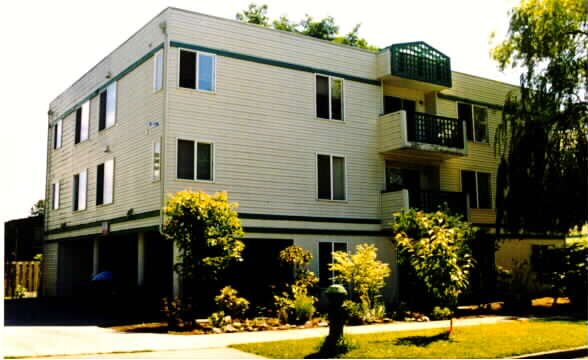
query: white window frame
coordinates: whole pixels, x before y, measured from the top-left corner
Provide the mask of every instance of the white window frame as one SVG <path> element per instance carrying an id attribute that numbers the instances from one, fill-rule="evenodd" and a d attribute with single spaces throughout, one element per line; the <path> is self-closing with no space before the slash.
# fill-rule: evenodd
<path id="1" fill-rule="evenodd" d="M 85 141 L 89 139 L 90 122 L 90 100 L 85 101 L 80 108 L 81 110 L 80 135 L 80 139 L 78 143 L 76 145 Z M 85 131 L 84 133 L 84 129 L 85 127 Z"/>
<path id="2" fill-rule="evenodd" d="M 157 182 L 161 180 L 162 158 L 161 153 L 162 155 L 161 146 L 161 140 L 159 139 L 157 140 L 152 142 L 152 174 L 151 179 L 153 182 Z M 156 154 L 159 154 L 159 167 L 157 170 L 155 166 L 156 165 L 155 160 Z M 177 172 L 176 170 L 176 174 L 177 176 Z"/>
<path id="3" fill-rule="evenodd" d="M 177 76 L 177 88 L 182 89 L 195 91 L 199 91 L 212 94 L 216 93 L 217 85 L 217 55 L 213 53 L 206 52 L 193 50 L 184 48 L 178 48 L 177 59 L 178 57 Z M 196 54 L 195 85 L 195 89 L 188 88 L 180 86 L 180 74 L 181 66 L 180 68 L 181 56 L 181 52 L 183 51 L 191 52 Z M 200 56 L 205 55 L 212 56 L 213 60 L 213 75 L 214 73 L 213 90 L 199 89 L 199 74 Z"/>
<path id="4" fill-rule="evenodd" d="M 198 139 L 187 137 L 176 137 L 176 146 L 175 173 L 176 181 L 182 182 L 186 181 L 186 182 L 209 183 L 214 183 L 216 179 L 216 149 L 215 145 L 213 141 L 207 140 Z M 188 179 L 178 178 L 178 171 L 179 149 L 179 140 L 190 141 L 194 142 L 194 179 Z M 198 143 L 211 145 L 211 150 L 212 154 L 211 159 L 212 171 L 211 173 L 212 179 L 208 180 L 198 179 L 198 167 L 197 169 L 198 161 Z"/>
<path id="5" fill-rule="evenodd" d="M 348 175 L 347 156 L 339 154 L 316 152 L 315 155 L 315 172 L 316 186 L 315 185 L 316 196 L 315 197 L 317 201 L 338 202 L 346 202 L 349 200 L 348 187 Z M 329 156 L 330 164 L 330 199 L 325 199 L 319 198 L 319 192 L 318 169 L 318 155 Z M 334 170 L 333 165 L 333 157 L 343 158 L 344 172 L 344 191 L 345 199 L 337 200 L 334 199 L 334 187 L 333 174 Z"/>
<path id="6" fill-rule="evenodd" d="M 108 205 L 113 203 L 114 199 L 114 193 L 115 171 L 115 167 L 114 158 L 108 160 L 103 163 L 104 167 L 103 177 L 103 201 L 101 205 Z"/>
<path id="7" fill-rule="evenodd" d="M 57 128 L 54 132 L 53 146 L 54 150 L 60 149 L 62 147 L 63 131 L 63 119 L 60 119 L 53 125 Z"/>
<path id="8" fill-rule="evenodd" d="M 164 57 L 163 50 L 159 50 L 154 56 L 154 61 L 153 84 L 153 92 L 157 92 L 163 89 L 164 67 Z"/>
<path id="9" fill-rule="evenodd" d="M 51 205 L 52 210 L 58 210 L 60 207 L 60 182 L 58 181 L 52 184 L 52 197 L 51 201 L 52 201 Z"/>
<path id="10" fill-rule="evenodd" d="M 84 169 L 79 172 L 73 175 L 79 175 L 78 191 L 77 198 L 78 196 L 77 206 L 77 210 L 72 210 L 75 212 L 86 210 L 87 206 L 87 199 L 88 177 L 88 169 Z M 72 185 L 72 191 L 73 189 L 73 183 Z M 82 179 L 84 180 L 82 183 Z"/>
<path id="11" fill-rule="evenodd" d="M 456 104 L 456 110 L 459 117 L 459 104 L 462 104 L 470 106 L 471 116 L 471 124 L 473 135 L 473 140 L 466 140 L 481 144 L 490 144 L 489 116 L 489 112 L 487 107 L 473 104 L 467 102 L 458 101 Z M 486 120 L 486 141 L 481 141 L 477 139 L 477 133 L 475 113 L 475 108 L 485 109 L 487 115 Z M 467 125 L 466 130 L 467 132 Z M 467 133 L 466 136 L 467 139 Z"/>
<path id="12" fill-rule="evenodd" d="M 345 79 L 320 73 L 315 73 L 314 80 L 314 89 L 315 117 L 320 120 L 330 120 L 342 123 L 346 122 L 345 107 Z M 317 116 L 318 104 L 316 100 L 317 90 L 316 85 L 318 76 L 327 77 L 328 79 L 328 89 L 329 93 L 328 97 L 329 101 L 329 118 L 323 118 Z M 341 98 L 341 115 L 342 119 L 333 119 L 332 114 L 332 80 L 340 80 L 341 82 L 342 95 Z"/>
<path id="13" fill-rule="evenodd" d="M 105 91 L 107 91 L 107 97 L 106 95 L 107 100 L 106 109 L 105 126 L 104 130 L 112 127 L 116 124 L 118 105 L 118 97 L 117 80 L 109 84 Z M 114 109 L 113 115 L 109 117 L 108 108 L 112 101 Z"/>
<path id="14" fill-rule="evenodd" d="M 336 241 L 332 240 L 320 240 L 316 242 L 317 267 L 317 272 L 319 279 L 321 278 L 320 269 L 321 269 L 320 258 L 320 244 L 323 243 L 330 243 L 331 245 L 331 254 L 335 251 L 334 248 L 336 243 L 341 244 L 345 244 L 347 249 L 346 252 L 349 253 L 350 245 L 350 241 L 348 240 L 340 240 Z M 331 279 L 334 275 L 334 271 L 331 271 Z M 333 280 L 330 280 L 331 284 L 334 284 Z"/>

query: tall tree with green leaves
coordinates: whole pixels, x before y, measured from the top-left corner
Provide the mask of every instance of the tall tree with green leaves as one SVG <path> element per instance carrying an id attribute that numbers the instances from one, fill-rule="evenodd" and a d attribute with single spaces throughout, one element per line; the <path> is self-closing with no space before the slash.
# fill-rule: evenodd
<path id="1" fill-rule="evenodd" d="M 46 211 L 46 201 L 42 199 L 36 202 L 30 210 L 30 216 L 34 217 L 35 216 L 44 216 Z"/>
<path id="2" fill-rule="evenodd" d="M 319 21 L 315 21 L 313 17 L 312 17 L 307 14 L 304 20 L 300 21 L 301 31 L 302 34 L 321 39 L 330 41 L 334 40 L 339 30 L 339 26 L 335 22 L 334 18 L 330 16 L 324 18 Z"/>
<path id="3" fill-rule="evenodd" d="M 266 26 L 270 26 L 269 21 L 269 17 L 267 17 L 267 11 L 268 7 L 266 4 L 260 5 L 254 4 L 256 3 L 251 3 L 246 10 L 236 14 L 236 19 L 243 22 L 259 25 Z"/>
<path id="4" fill-rule="evenodd" d="M 587 55 L 588 44 L 587 5 L 586 0 L 522 0 L 520 5 L 511 10 L 509 31 L 505 40 L 493 49 L 492 55 L 502 70 L 510 67 L 522 69 L 519 93 L 509 93 L 505 102 L 502 120 L 497 129 L 495 150 L 500 159 L 497 180 L 497 226 L 511 233 L 566 234 L 570 228 L 588 221 L 588 209 L 586 205 L 588 170 L 587 108 L 586 93 L 588 60 Z"/>

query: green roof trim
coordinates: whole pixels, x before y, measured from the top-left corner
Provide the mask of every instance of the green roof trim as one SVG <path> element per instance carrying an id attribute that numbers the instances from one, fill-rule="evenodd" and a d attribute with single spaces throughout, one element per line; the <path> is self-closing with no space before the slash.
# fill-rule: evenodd
<path id="1" fill-rule="evenodd" d="M 174 41 L 170 41 L 170 46 L 172 47 L 183 48 L 192 50 L 208 52 L 227 57 L 274 66 L 295 70 L 313 73 L 318 73 L 332 76 L 368 84 L 380 86 L 380 80 L 369 79 L 318 68 L 276 60 L 265 58 L 219 49 L 197 45 Z"/>
<path id="2" fill-rule="evenodd" d="M 447 87 L 452 87 L 452 81 L 451 62 L 449 57 L 426 43 L 422 41 L 417 42 L 411 42 L 394 44 L 389 47 L 390 57 L 391 75 L 439 85 Z"/>
<path id="3" fill-rule="evenodd" d="M 118 74 L 114 76 L 105 83 L 97 88 L 93 91 L 87 96 L 79 102 L 67 110 L 58 117 L 54 119 L 54 122 L 65 119 L 66 117 L 70 115 L 83 105 L 86 101 L 90 100 L 98 95 L 112 83 L 118 81 L 127 75 L 141 65 L 151 58 L 153 55 L 164 47 L 164 42 L 159 45 L 151 50 L 146 54 L 136 61 L 134 62 Z"/>
<path id="4" fill-rule="evenodd" d="M 58 234 L 61 233 L 74 231 L 101 226 L 103 222 L 107 222 L 110 224 L 114 224 L 132 221 L 160 216 L 160 210 L 154 210 L 141 213 L 125 216 L 102 220 L 86 223 L 69 226 L 52 229 L 45 232 L 46 235 Z"/>
<path id="5" fill-rule="evenodd" d="M 503 110 L 503 106 L 499 105 L 471 99 L 441 93 L 437 93 L 437 97 L 441 99 L 459 102 L 468 103 L 468 104 L 484 106 L 489 108 L 502 111 Z"/>

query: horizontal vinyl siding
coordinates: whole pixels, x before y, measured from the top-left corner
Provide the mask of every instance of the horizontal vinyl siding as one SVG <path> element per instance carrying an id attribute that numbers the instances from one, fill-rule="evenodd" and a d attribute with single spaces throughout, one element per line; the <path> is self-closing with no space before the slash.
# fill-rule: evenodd
<path id="1" fill-rule="evenodd" d="M 61 186 L 60 209 L 49 211 L 48 222 L 48 230 L 59 228 L 63 222 L 69 226 L 108 219 L 127 215 L 128 210 L 132 208 L 135 214 L 160 208 L 160 184 L 151 182 L 152 166 L 152 143 L 161 137 L 161 127 L 149 129 L 148 123 L 152 121 L 163 122 L 163 114 L 164 92 L 153 93 L 153 57 L 119 81 L 117 85 L 117 99 L 116 122 L 113 127 L 98 132 L 99 112 L 99 96 L 92 99 L 90 105 L 90 133 L 89 140 L 74 145 L 75 112 L 63 120 L 63 148 L 50 151 L 49 184 L 59 181 Z M 114 200 L 112 204 L 96 206 L 97 165 L 114 158 Z M 73 212 L 72 207 L 73 175 L 84 169 L 88 169 L 87 188 L 87 203 L 86 210 Z M 110 148 L 108 154 L 104 151 L 106 147 Z"/>
<path id="2" fill-rule="evenodd" d="M 210 192 L 226 190 L 233 201 L 239 201 L 242 212 L 318 216 L 379 217 L 379 192 L 383 186 L 383 164 L 377 153 L 377 118 L 379 111 L 380 88 L 376 86 L 345 80 L 344 85 L 345 122 L 316 119 L 314 86 L 315 78 L 314 74 L 219 56 L 217 58 L 217 86 L 214 94 L 186 89 L 177 89 L 177 51 L 171 51 L 169 66 L 171 75 L 168 84 L 170 90 L 166 145 L 169 150 L 166 155 L 166 193 L 180 191 L 188 188 Z M 182 137 L 214 142 L 216 179 L 214 184 L 176 180 L 176 139 Z M 345 203 L 316 201 L 316 152 L 346 156 L 348 199 Z"/>
<path id="3" fill-rule="evenodd" d="M 218 18 L 175 9 L 171 9 L 169 15 L 170 20 L 168 30 L 170 40 L 230 51 L 263 58 L 319 68 L 370 79 L 376 79 L 376 53 L 316 39 L 301 35 L 261 27 L 232 20 Z"/>
<path id="4" fill-rule="evenodd" d="M 405 145 L 402 132 L 402 122 L 404 118 L 400 113 L 394 113 L 392 114 L 388 114 L 383 116 L 378 119 L 379 126 L 378 127 L 379 149 L 382 152 L 395 150 L 399 149 Z"/>

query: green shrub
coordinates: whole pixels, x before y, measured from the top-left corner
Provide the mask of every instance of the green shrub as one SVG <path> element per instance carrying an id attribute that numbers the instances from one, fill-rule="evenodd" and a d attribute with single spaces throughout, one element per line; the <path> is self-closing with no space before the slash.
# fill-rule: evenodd
<path id="1" fill-rule="evenodd" d="M 225 286 L 221 291 L 220 295 L 215 297 L 215 302 L 222 312 L 231 316 L 234 318 L 242 318 L 248 310 L 250 305 L 249 301 L 242 297 L 237 297 L 238 291 L 229 286 Z"/>
<path id="2" fill-rule="evenodd" d="M 297 297 L 294 301 L 294 324 L 303 324 L 312 319 L 312 317 L 315 313 L 316 309 L 314 305 L 315 300 L 313 297 L 306 295 L 302 295 Z"/>
<path id="3" fill-rule="evenodd" d="M 15 290 L 14 297 L 14 299 L 21 299 L 25 297 L 26 288 L 20 284 L 18 284 Z"/>
<path id="4" fill-rule="evenodd" d="M 386 316 L 386 308 L 382 301 L 377 301 L 373 306 L 367 301 L 355 302 L 351 300 L 346 300 L 343 304 L 343 308 L 345 312 L 346 323 L 350 325 L 354 325 L 369 324 L 382 319 Z"/>
<path id="5" fill-rule="evenodd" d="M 168 328 L 172 329 L 187 328 L 193 328 L 195 324 L 195 318 L 191 300 L 190 298 L 182 300 L 180 297 L 170 298 L 162 298 L 162 312 L 168 324 Z"/>
<path id="6" fill-rule="evenodd" d="M 221 328 L 231 323 L 231 317 L 226 315 L 223 311 L 219 311 L 211 314 L 208 319 L 210 325 L 216 328 Z"/>
<path id="7" fill-rule="evenodd" d="M 432 311 L 430 315 L 431 319 L 434 320 L 445 320 L 450 319 L 453 315 L 453 314 L 452 310 L 446 307 L 443 307 L 435 306 Z"/>

